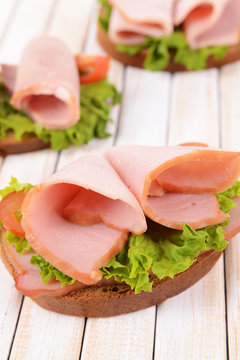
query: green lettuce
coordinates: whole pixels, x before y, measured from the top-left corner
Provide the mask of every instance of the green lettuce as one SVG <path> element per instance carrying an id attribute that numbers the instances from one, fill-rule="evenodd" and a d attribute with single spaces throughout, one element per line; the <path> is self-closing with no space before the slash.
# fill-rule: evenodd
<path id="1" fill-rule="evenodd" d="M 101 5 L 101 9 L 100 14 L 98 20 L 99 24 L 103 30 L 107 32 L 109 27 L 109 23 L 111 15 L 112 9 L 111 5 L 108 2 L 108 0 L 99 0 L 99 2 Z"/>
<path id="2" fill-rule="evenodd" d="M 10 98 L 3 86 L 0 84 L 0 140 L 5 138 L 8 131 L 13 131 L 15 136 L 18 141 L 30 137 L 34 135 L 45 142 L 50 144 L 51 148 L 57 151 L 68 148 L 72 144 L 79 146 L 88 142 L 94 137 L 103 138 L 110 136 L 106 131 L 106 124 L 113 120 L 109 117 L 111 106 L 110 104 L 115 105 L 121 101 L 121 96 L 114 86 L 106 79 L 97 83 L 81 85 L 81 94 L 80 105 L 81 115 L 80 119 L 75 125 L 64 130 L 48 130 L 33 122 L 24 112 L 14 109 L 10 103 Z"/>
<path id="3" fill-rule="evenodd" d="M 33 186 L 32 184 L 28 183 L 19 183 L 17 179 L 16 178 L 12 176 L 8 186 L 1 190 L 0 191 L 0 196 L 2 200 L 6 195 L 7 195 L 10 193 L 15 191 L 18 192 L 24 189 L 25 191 L 26 192 L 32 188 Z"/>
<path id="4" fill-rule="evenodd" d="M 27 240 L 25 238 L 19 237 L 9 231 L 7 231 L 4 235 L 9 244 L 10 245 L 14 244 L 16 252 L 20 254 L 22 254 L 26 252 L 27 251 L 31 250 L 31 247 Z"/>
<path id="5" fill-rule="evenodd" d="M 63 287 L 68 284 L 73 284 L 76 280 L 63 273 L 50 264 L 39 255 L 35 255 L 31 257 L 30 262 L 33 265 L 39 267 L 42 278 L 43 283 L 45 284 L 51 280 L 51 279 L 55 279 L 60 282 L 62 287 Z"/>
<path id="6" fill-rule="evenodd" d="M 153 71 L 163 70 L 169 63 L 172 58 L 175 63 L 181 64 L 186 67 L 187 70 L 200 70 L 206 67 L 206 63 L 209 56 L 213 56 L 217 60 L 223 58 L 228 50 L 228 46 L 220 46 L 206 47 L 198 49 L 192 49 L 190 48 L 183 32 L 179 30 L 175 30 L 170 36 L 162 37 L 158 38 L 154 37 L 147 37 L 143 43 L 139 45 L 130 45 L 116 44 L 116 49 L 121 52 L 123 52 L 130 56 L 137 54 L 143 50 L 147 50 L 146 57 L 144 63 L 144 68 Z"/>
<path id="7" fill-rule="evenodd" d="M 203 229 L 196 230 L 183 223 L 183 231 L 169 230 L 159 225 L 157 232 L 152 232 L 152 227 L 149 222 L 148 231 L 141 235 L 137 235 L 131 234 L 129 241 L 123 250 L 109 262 L 106 266 L 101 269 L 104 277 L 108 279 L 113 276 L 118 281 L 124 281 L 134 289 L 136 294 L 142 291 L 151 291 L 153 283 L 150 281 L 149 270 L 160 279 L 167 277 L 173 278 L 177 274 L 182 272 L 189 268 L 195 261 L 201 251 L 213 249 L 220 251 L 224 250 L 229 242 L 224 240 L 224 232 L 221 226 L 212 227 L 207 227 Z"/>

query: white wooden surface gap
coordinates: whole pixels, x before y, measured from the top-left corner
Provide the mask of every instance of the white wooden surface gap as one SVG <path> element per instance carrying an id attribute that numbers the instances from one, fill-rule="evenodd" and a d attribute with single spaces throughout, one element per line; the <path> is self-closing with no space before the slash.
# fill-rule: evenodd
<path id="1" fill-rule="evenodd" d="M 0 360 L 13 359 L 20 360 L 37 359 L 79 359 L 81 350 L 81 360 L 92 359 L 101 360 L 106 358 L 110 360 L 127 359 L 147 360 L 154 359 L 219 360 L 227 358 L 226 343 L 228 342 L 230 360 L 240 359 L 240 236 L 236 236 L 226 250 L 225 263 L 226 295 L 225 293 L 223 256 L 211 272 L 192 288 L 158 306 L 134 313 L 105 319 L 87 319 L 70 317 L 48 312 L 40 308 L 29 299 L 25 297 L 20 314 L 22 296 L 16 292 L 12 280 L 0 262 Z M 29 181 L 35 184 L 45 180 L 52 172 L 89 151 L 102 152 L 112 144 L 171 145 L 191 141 L 200 141 L 234 150 L 239 150 L 240 118 L 240 63 L 229 65 L 222 69 L 171 75 L 167 73 L 153 73 L 129 67 L 125 68 L 118 62 L 112 61 L 109 78 L 123 93 L 123 100 L 121 105 L 114 108 L 112 112 L 114 123 L 108 126 L 113 136 L 103 140 L 95 139 L 80 148 L 71 148 L 58 154 L 48 150 L 28 154 L 8 156 L 4 161 L 0 160 L 0 187 L 6 186 L 11 175 L 15 175 L 21 181 Z M 59 37 L 67 42 L 73 53 L 83 50 L 88 53 L 103 53 L 96 41 L 97 5 L 95 0 L 43 0 L 39 1 L 23 0 L 0 0 L 0 63 L 7 62 L 17 63 L 24 46 L 29 39 L 44 32 Z M 227 310 L 227 325 L 225 315 L 225 305 Z M 228 329 L 228 339 L 226 332 L 226 324 Z"/>

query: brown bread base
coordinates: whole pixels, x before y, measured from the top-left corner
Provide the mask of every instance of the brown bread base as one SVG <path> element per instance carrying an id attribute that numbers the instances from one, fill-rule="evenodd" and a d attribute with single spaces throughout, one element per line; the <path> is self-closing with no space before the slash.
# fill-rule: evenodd
<path id="1" fill-rule="evenodd" d="M 175 276 L 174 279 L 166 278 L 160 280 L 153 276 L 154 283 L 152 293 L 146 292 L 136 295 L 125 282 L 112 285 L 98 287 L 90 286 L 78 291 L 71 293 L 67 295 L 58 297 L 42 296 L 31 298 L 35 303 L 48 310 L 64 314 L 88 317 L 108 317 L 136 311 L 155 305 L 157 305 L 169 298 L 179 294 L 193 285 L 209 272 L 220 257 L 222 253 L 214 250 L 210 250 L 202 253 L 194 264 L 187 270 Z M 13 277 L 16 276 L 16 272 L 9 260 L 3 246 L 2 241 L 0 241 L 0 255 L 7 269 Z"/>
<path id="2" fill-rule="evenodd" d="M 50 144 L 43 141 L 33 135 L 25 136 L 23 138 L 21 142 L 17 141 L 15 137 L 13 132 L 8 132 L 6 136 L 3 140 L 0 140 L 0 156 L 4 156 L 12 154 L 18 154 L 23 153 L 30 152 L 47 148 L 51 145 Z"/>
<path id="3" fill-rule="evenodd" d="M 119 61 L 125 65 L 128 65 L 140 68 L 144 68 L 143 64 L 146 56 L 146 51 L 143 51 L 133 56 L 130 56 L 117 50 L 114 43 L 110 40 L 107 33 L 98 26 L 97 37 L 99 42 L 102 47 L 110 56 Z M 217 67 L 218 68 L 230 63 L 240 60 L 240 44 L 233 46 L 229 47 L 228 51 L 224 58 L 219 60 L 215 60 L 212 56 L 208 58 L 206 69 Z M 183 65 L 174 63 L 172 58 L 170 63 L 164 70 L 172 73 L 180 71 L 185 71 L 187 70 Z"/>

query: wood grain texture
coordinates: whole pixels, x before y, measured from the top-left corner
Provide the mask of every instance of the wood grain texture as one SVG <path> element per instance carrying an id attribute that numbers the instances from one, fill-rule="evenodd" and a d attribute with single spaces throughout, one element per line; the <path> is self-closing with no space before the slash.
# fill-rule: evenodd
<path id="1" fill-rule="evenodd" d="M 180 73 L 174 75 L 172 87 L 171 106 L 169 138 L 168 140 L 170 145 L 175 145 L 186 142 L 204 142 L 217 147 L 219 143 L 219 119 L 218 96 L 218 70 L 212 69 L 199 72 Z"/>
<path id="2" fill-rule="evenodd" d="M 1 45 L 1 41 L 4 37 L 5 31 L 5 27 L 7 31 L 8 23 L 11 18 L 12 13 L 13 15 L 14 7 L 18 6 L 16 0 L 10 0 L 8 1 L 1 2 L 0 7 L 0 47 Z"/>
<path id="3" fill-rule="evenodd" d="M 117 143 L 119 145 L 129 144 L 148 145 L 164 145 L 166 140 L 167 124 L 169 105 L 169 96 L 171 75 L 164 73 L 153 73 L 145 71 L 145 70 L 127 67 L 124 92 L 121 114 L 121 120 L 118 132 Z"/>
<path id="4" fill-rule="evenodd" d="M 10 357 L 11 360 L 18 360 L 22 359 L 27 360 L 32 360 L 33 358 L 37 360 L 43 360 L 50 359 L 55 360 L 64 359 L 75 360 L 79 359 L 79 355 L 81 344 L 80 340 L 83 333 L 84 323 L 81 318 L 77 318 L 61 315 L 42 309 L 33 302 L 29 298 L 25 298 L 20 320 L 14 341 L 14 345 Z"/>
<path id="5" fill-rule="evenodd" d="M 17 6 L 17 11 L 13 13 L 13 17 L 9 23 L 7 34 L 4 38 L 1 45 L 0 54 L 0 63 L 8 63 L 17 64 L 19 61 L 24 47 L 29 40 L 36 35 L 40 34 L 44 31 L 44 27 L 48 19 L 49 14 L 51 10 L 54 0 L 45 0 L 37 1 L 21 0 Z"/>
<path id="6" fill-rule="evenodd" d="M 152 360 L 155 313 L 155 308 L 153 307 L 146 310 L 139 311 L 139 312 L 126 315 L 122 315 L 115 317 L 103 319 L 88 319 L 84 339 L 81 360 L 99 360 L 103 359 L 120 360 L 124 359 L 133 360 Z"/>

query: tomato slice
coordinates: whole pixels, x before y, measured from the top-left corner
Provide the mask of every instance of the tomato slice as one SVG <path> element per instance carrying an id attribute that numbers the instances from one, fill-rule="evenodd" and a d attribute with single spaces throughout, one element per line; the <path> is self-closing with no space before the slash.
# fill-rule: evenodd
<path id="1" fill-rule="evenodd" d="M 95 83 L 105 78 L 108 72 L 110 63 L 110 57 L 108 56 L 91 55 L 83 54 L 77 54 L 75 58 L 76 60 L 77 65 L 80 72 L 80 80 L 81 84 Z"/>
<path id="2" fill-rule="evenodd" d="M 22 191 L 16 192 L 12 192 L 5 196 L 1 202 L 0 203 L 0 220 L 2 221 L 4 228 L 10 231 L 14 234 L 20 237 L 24 237 L 25 235 L 20 223 L 20 219 L 18 217 L 18 213 L 21 208 L 22 203 L 26 195 L 25 191 L 23 189 Z"/>

